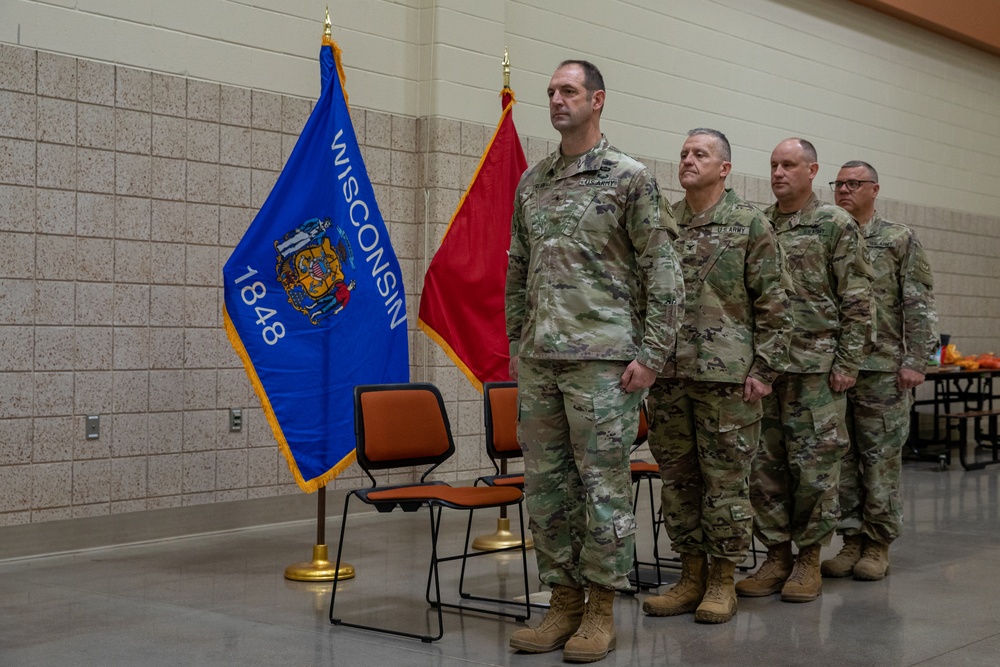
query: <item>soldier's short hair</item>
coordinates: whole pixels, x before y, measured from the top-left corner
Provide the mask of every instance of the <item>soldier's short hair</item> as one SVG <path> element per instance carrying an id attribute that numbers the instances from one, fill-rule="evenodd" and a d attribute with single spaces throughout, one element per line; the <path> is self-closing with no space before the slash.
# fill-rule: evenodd
<path id="1" fill-rule="evenodd" d="M 857 160 L 852 160 L 843 164 L 841 168 L 843 169 L 848 168 L 853 168 L 862 167 L 866 169 L 871 179 L 876 183 L 878 183 L 878 174 L 874 167 L 865 161 Z"/>
<path id="2" fill-rule="evenodd" d="M 573 65 L 579 66 L 584 71 L 584 85 L 590 95 L 597 91 L 605 91 L 604 79 L 600 71 L 595 65 L 588 61 L 575 59 L 569 59 L 561 62 L 557 69 Z"/>
<path id="3" fill-rule="evenodd" d="M 731 146 L 725 134 L 715 129 L 699 127 L 693 129 L 688 132 L 687 136 L 706 135 L 714 138 L 719 148 L 720 157 L 727 162 L 731 162 Z"/>
<path id="4" fill-rule="evenodd" d="M 808 162 L 813 163 L 818 162 L 818 155 L 815 146 L 808 140 L 800 138 L 794 138 L 795 141 L 798 141 L 805 157 Z"/>

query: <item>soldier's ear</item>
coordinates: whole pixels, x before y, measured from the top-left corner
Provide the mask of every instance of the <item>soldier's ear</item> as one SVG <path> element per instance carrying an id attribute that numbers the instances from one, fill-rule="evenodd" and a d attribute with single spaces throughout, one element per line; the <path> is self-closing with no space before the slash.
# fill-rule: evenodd
<path id="1" fill-rule="evenodd" d="M 595 111 L 600 112 L 603 110 L 605 99 L 606 94 L 604 90 L 596 90 L 592 95 L 591 101 L 592 103 L 592 107 Z"/>
<path id="2" fill-rule="evenodd" d="M 723 161 L 721 166 L 720 173 L 721 178 L 724 179 L 728 177 L 732 170 L 732 166 L 731 162 Z"/>

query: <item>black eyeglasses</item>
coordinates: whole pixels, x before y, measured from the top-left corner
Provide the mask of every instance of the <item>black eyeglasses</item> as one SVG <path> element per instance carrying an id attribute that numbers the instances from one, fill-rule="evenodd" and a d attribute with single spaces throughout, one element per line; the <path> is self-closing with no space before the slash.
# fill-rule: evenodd
<path id="1" fill-rule="evenodd" d="M 834 181 L 829 183 L 831 190 L 835 192 L 843 186 L 847 187 L 848 191 L 853 192 L 858 190 L 863 183 L 874 183 L 877 181 L 871 180 L 847 180 L 843 181 Z"/>

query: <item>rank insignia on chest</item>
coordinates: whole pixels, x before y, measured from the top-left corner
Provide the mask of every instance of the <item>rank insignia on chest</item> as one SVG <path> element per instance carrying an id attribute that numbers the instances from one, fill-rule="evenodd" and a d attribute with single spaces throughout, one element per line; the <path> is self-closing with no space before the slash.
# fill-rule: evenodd
<path id="1" fill-rule="evenodd" d="M 686 255 L 691 255 L 696 254 L 697 250 L 698 244 L 696 240 L 685 240 L 684 245 L 683 253 Z"/>

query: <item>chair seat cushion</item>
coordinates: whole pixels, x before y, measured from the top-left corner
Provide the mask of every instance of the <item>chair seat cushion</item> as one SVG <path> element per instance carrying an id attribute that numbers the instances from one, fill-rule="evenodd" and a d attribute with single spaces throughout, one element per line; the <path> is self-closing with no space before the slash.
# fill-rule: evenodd
<path id="1" fill-rule="evenodd" d="M 634 460 L 630 462 L 630 470 L 633 475 L 639 474 L 654 475 L 659 476 L 659 468 L 657 464 L 639 460 Z"/>
<path id="2" fill-rule="evenodd" d="M 511 486 L 523 489 L 524 483 L 524 474 L 511 474 L 509 475 L 486 477 L 482 480 L 487 484 L 493 486 Z"/>
<path id="3" fill-rule="evenodd" d="M 397 502 L 424 502 L 437 501 L 453 507 L 466 508 L 491 507 L 505 505 L 519 502 L 523 496 L 519 488 L 500 486 L 466 487 L 453 487 L 445 485 L 414 485 L 380 491 L 376 489 L 365 494 L 366 501 L 374 503 Z"/>

